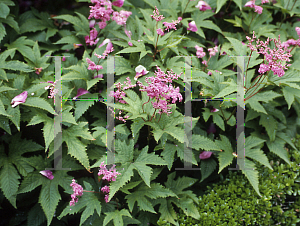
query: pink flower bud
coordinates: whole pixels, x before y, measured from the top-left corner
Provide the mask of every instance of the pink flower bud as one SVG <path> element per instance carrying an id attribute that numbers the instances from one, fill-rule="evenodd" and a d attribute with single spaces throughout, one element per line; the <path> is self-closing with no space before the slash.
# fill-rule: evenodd
<path id="1" fill-rule="evenodd" d="M 211 8 L 207 3 L 203 1 L 199 1 L 197 5 L 195 7 L 199 9 L 200 11 L 204 11 L 212 9 Z"/>
<path id="2" fill-rule="evenodd" d="M 199 156 L 199 157 L 201 160 L 210 158 L 212 154 L 212 152 L 208 151 L 203 151 Z"/>
<path id="3" fill-rule="evenodd" d="M 74 100 L 78 98 L 78 97 L 87 93 L 90 93 L 88 91 L 82 88 L 79 88 L 77 91 L 77 95 L 72 99 Z"/>
<path id="4" fill-rule="evenodd" d="M 141 65 L 137 66 L 135 69 L 136 73 L 136 77 L 135 75 L 134 80 L 136 80 L 140 77 L 147 74 L 149 71 L 147 71 L 145 67 Z"/>
<path id="5" fill-rule="evenodd" d="M 132 42 L 129 41 L 128 44 L 129 46 L 133 46 Z"/>
<path id="6" fill-rule="evenodd" d="M 198 30 L 196 25 L 195 22 L 196 21 L 193 21 L 188 24 L 190 26 L 186 29 L 191 31 L 193 32 L 196 32 Z"/>
<path id="7" fill-rule="evenodd" d="M 16 96 L 12 99 L 11 104 L 13 104 L 12 107 L 15 107 L 20 104 L 25 102 L 27 98 L 28 93 L 29 92 L 25 91 L 24 92 Z"/>
<path id="8" fill-rule="evenodd" d="M 92 28 L 95 26 L 96 21 L 95 20 L 91 20 L 89 23 L 89 27 Z"/>
<path id="9" fill-rule="evenodd" d="M 124 0 L 118 0 L 113 2 L 112 1 L 112 5 L 119 7 L 122 7 L 124 3 Z"/>
<path id="10" fill-rule="evenodd" d="M 51 180 L 54 178 L 53 173 L 52 175 L 52 171 L 48 170 L 43 170 L 45 171 L 40 171 L 40 175 L 41 174 Z"/>

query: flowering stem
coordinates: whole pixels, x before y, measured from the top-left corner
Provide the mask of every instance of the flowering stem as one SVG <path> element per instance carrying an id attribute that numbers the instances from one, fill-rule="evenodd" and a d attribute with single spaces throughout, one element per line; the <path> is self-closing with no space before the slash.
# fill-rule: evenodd
<path id="1" fill-rule="evenodd" d="M 293 8 L 296 2 L 296 0 L 295 0 L 293 5 L 290 11 L 292 11 Z"/>
<path id="2" fill-rule="evenodd" d="M 229 4 L 226 9 L 225 11 L 226 13 L 228 9 L 231 4 L 232 0 L 230 0 Z"/>
<path id="3" fill-rule="evenodd" d="M 88 192 L 99 193 L 103 193 L 101 192 L 89 191 L 83 190 L 83 192 Z"/>
<path id="4" fill-rule="evenodd" d="M 249 33 L 250 33 L 250 29 L 251 23 L 252 23 L 254 18 L 254 14 L 252 14 L 252 19 L 249 25 L 248 32 Z"/>
<path id="5" fill-rule="evenodd" d="M 262 77 L 262 75 L 258 80 L 254 85 L 255 86 L 250 87 L 249 89 L 256 86 Z M 254 91 L 259 87 L 257 86 Z M 265 76 L 263 79 L 264 81 Z M 268 75 L 267 73 L 266 77 Z M 269 73 L 269 72 L 268 71 L 268 73 Z M 248 91 L 248 90 L 247 89 L 247 91 Z"/>
<path id="6" fill-rule="evenodd" d="M 154 54 L 153 59 L 154 62 L 155 60 L 155 58 L 157 51 L 158 53 L 157 48 L 157 44 L 159 35 L 157 35 L 157 40 L 156 41 Z"/>
<path id="7" fill-rule="evenodd" d="M 150 98 L 149 96 L 149 100 L 142 105 L 143 113 L 145 113 L 143 108 L 144 104 L 149 103 L 150 99 Z"/>
<path id="8" fill-rule="evenodd" d="M 247 75 L 248 67 L 250 62 L 251 56 L 253 52 L 253 51 L 252 49 L 250 55 L 247 65 L 246 74 L 245 79 L 247 82 L 246 78 L 247 80 Z"/>
<path id="9" fill-rule="evenodd" d="M 259 92 L 264 88 L 266 84 L 262 87 L 262 88 L 255 93 L 249 97 L 246 98 L 245 101 L 247 100 Z"/>
<path id="10" fill-rule="evenodd" d="M 190 1 L 188 1 L 181 15 L 182 18 L 183 16 L 183 15 Z"/>
<path id="11" fill-rule="evenodd" d="M 150 121 L 151 121 L 154 116 L 157 109 L 155 109 L 154 113 L 151 118 Z"/>
<path id="12" fill-rule="evenodd" d="M 159 121 L 157 122 L 158 124 L 161 118 L 162 112 L 160 115 Z"/>
<path id="13" fill-rule="evenodd" d="M 235 108 L 228 119 L 226 120 L 226 124 L 227 122 L 231 117 L 236 110 L 236 106 Z"/>

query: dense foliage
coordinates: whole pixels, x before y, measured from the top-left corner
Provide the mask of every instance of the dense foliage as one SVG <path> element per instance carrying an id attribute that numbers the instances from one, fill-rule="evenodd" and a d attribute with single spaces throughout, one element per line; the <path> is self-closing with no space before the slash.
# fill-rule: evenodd
<path id="1" fill-rule="evenodd" d="M 236 218 L 250 224 L 271 224 L 280 222 L 292 225 L 298 222 L 299 197 L 294 200 L 288 211 L 281 215 L 276 212 L 281 209 L 277 196 L 285 207 L 286 194 L 299 196 L 299 144 L 295 145 L 292 141 L 300 132 L 300 79 L 299 75 L 300 37 L 300 1 L 282 1 L 210 0 L 204 1 L 174 0 L 103 0 L 49 1 L 0 0 L 0 220 L 3 225 L 156 225 L 164 222 L 177 226 L 185 220 L 192 224 L 206 220 L 209 225 L 220 217 L 226 222 L 221 206 L 228 210 L 232 208 Z M 238 157 L 236 130 L 237 92 L 241 92 L 241 87 L 244 94 L 245 118 L 245 169 L 231 172 L 228 168 L 235 168 Z M 62 169 L 49 170 L 56 161 L 54 152 L 57 127 L 54 100 L 60 100 L 62 119 Z M 115 144 L 114 162 L 107 163 L 107 133 L 112 130 L 107 123 L 108 114 L 115 115 Z M 244 87 L 238 86 L 237 71 L 244 66 L 236 56 L 245 56 L 245 78 Z M 244 215 L 246 210 L 239 195 L 247 202 L 248 210 L 257 207 L 262 212 L 259 216 Z M 186 97 L 202 99 L 191 101 L 192 117 L 185 115 Z M 55 59 L 48 56 L 61 56 L 61 80 L 55 79 L 58 70 Z M 107 82 L 114 72 L 114 91 L 109 94 Z M 202 170 L 180 170 L 187 162 Z M 187 142 L 187 120 L 192 130 L 191 143 Z M 217 196 L 231 197 L 232 202 L 225 205 Z M 114 98 L 114 103 L 107 103 L 110 96 Z M 186 154 L 186 147 L 193 150 Z M 192 94 L 184 92 L 190 89 Z M 216 216 L 217 210 L 222 215 Z"/>
<path id="2" fill-rule="evenodd" d="M 234 173 L 230 170 L 225 180 L 208 187 L 204 195 L 198 198 L 199 204 L 197 208 L 200 214 L 200 220 L 196 220 L 185 215 L 180 209 L 178 219 L 179 225 L 261 225 L 292 225 L 296 226 L 300 221 L 299 217 L 300 215 L 299 209 L 300 205 L 300 163 L 300 156 L 299 152 L 293 149 L 287 149 L 289 158 L 292 161 L 290 166 L 271 153 L 268 154 L 268 158 L 274 159 L 270 163 L 275 171 L 263 166 L 257 167 L 261 176 L 260 179 L 259 190 L 263 196 L 262 200 L 257 198 L 253 190 L 241 173 Z M 157 225 L 172 225 L 169 223 L 164 223 L 161 218 Z M 298 134 L 298 139 L 294 141 L 298 149 L 300 145 L 299 140 L 300 136 Z"/>

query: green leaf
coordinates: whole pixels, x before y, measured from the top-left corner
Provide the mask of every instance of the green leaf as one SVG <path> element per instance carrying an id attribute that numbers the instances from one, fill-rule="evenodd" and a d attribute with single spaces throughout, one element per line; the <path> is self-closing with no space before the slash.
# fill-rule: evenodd
<path id="1" fill-rule="evenodd" d="M 284 149 L 285 141 L 281 139 L 275 139 L 275 141 L 273 142 L 267 141 L 266 143 L 270 151 L 277 155 L 278 156 L 282 159 L 291 166 L 287 151 L 288 150 Z"/>
<path id="2" fill-rule="evenodd" d="M 54 173 L 54 179 L 52 180 L 46 179 L 48 178 L 42 178 L 44 179 L 42 188 L 40 194 L 39 199 L 39 203 L 40 203 L 45 214 L 47 219 L 47 226 L 50 226 L 52 220 L 54 216 L 56 208 L 58 204 L 61 199 L 61 197 L 58 190 L 58 182 L 61 181 Z"/>
<path id="3" fill-rule="evenodd" d="M 90 107 L 94 105 L 95 101 L 96 100 L 88 100 L 84 101 L 76 101 L 75 104 L 75 120 L 77 121 L 89 108 Z"/>
<path id="4" fill-rule="evenodd" d="M 86 150 L 87 145 L 81 141 L 76 137 L 79 137 L 90 140 L 94 140 L 94 139 L 88 130 L 87 126 L 87 122 L 79 122 L 78 125 L 72 125 L 67 129 L 64 130 L 62 134 L 62 140 L 65 141 L 68 147 L 68 152 L 71 156 L 76 158 L 86 169 L 89 168 L 89 160 L 87 155 Z"/>
<path id="5" fill-rule="evenodd" d="M 39 225 L 43 224 L 46 220 L 45 214 L 44 214 L 42 209 L 40 205 L 37 203 L 29 210 L 27 220 L 28 225 Z"/>
<path id="6" fill-rule="evenodd" d="M 225 3 L 228 1 L 226 0 L 217 0 L 217 8 L 215 13 L 217 14 Z"/>
<path id="7" fill-rule="evenodd" d="M 259 196 L 262 197 L 261 193 L 260 195 L 258 184 L 259 184 L 258 176 L 258 172 L 255 167 L 255 164 L 251 161 L 245 158 L 245 168 L 242 172 L 247 178 Z M 254 170 L 251 170 L 252 169 Z"/>
<path id="8" fill-rule="evenodd" d="M 300 90 L 298 89 L 293 88 L 284 86 L 283 88 L 282 86 L 282 89 L 283 95 L 285 99 L 288 104 L 288 108 L 289 110 L 291 106 L 294 101 L 295 96 L 296 96 L 300 97 Z"/>
<path id="9" fill-rule="evenodd" d="M 1 22 L 0 25 L 0 43 L 6 35 L 7 34 L 5 28 Z"/>
<path id="10" fill-rule="evenodd" d="M 25 193 L 32 191 L 39 186 L 44 182 L 40 176 L 41 175 L 37 172 L 34 172 L 30 173 L 23 179 L 18 191 L 18 194 Z"/>
<path id="11" fill-rule="evenodd" d="M 214 150 L 219 151 L 220 151 L 220 148 L 217 143 L 216 143 L 208 138 L 201 135 L 196 134 L 192 134 L 192 148 L 198 150 L 202 149 L 208 151 Z"/>
<path id="12" fill-rule="evenodd" d="M 26 72 L 31 72 L 35 70 L 33 69 L 26 64 L 17 60 L 11 60 L 13 61 L 9 61 L 5 63 L 2 67 L 2 68 L 10 70 Z"/>
<path id="13" fill-rule="evenodd" d="M 1 19 L 0 17 L 0 23 L 5 23 L 9 25 L 11 27 L 19 34 L 20 30 L 19 26 L 18 25 L 18 24 L 10 14 L 6 19 Z"/>
<path id="14" fill-rule="evenodd" d="M 9 118 L 14 124 L 18 130 L 19 132 L 20 130 L 20 111 L 19 106 L 17 106 L 13 108 L 10 106 L 8 106 L 7 110 L 7 114 L 11 115 L 12 117 Z"/>
<path id="15" fill-rule="evenodd" d="M 57 115 L 55 112 L 55 111 L 52 107 L 45 99 L 38 97 L 28 97 L 25 102 L 26 103 L 22 103 L 22 104 L 27 106 L 39 108 L 47 111 L 52 114 Z"/>
<path id="16" fill-rule="evenodd" d="M 0 18 L 2 18 L 7 19 L 5 18 L 9 15 L 10 11 L 9 7 L 5 4 L 0 2 Z"/>
<path id="17" fill-rule="evenodd" d="M 142 211 L 146 211 L 157 214 L 156 213 L 156 212 L 151 204 L 146 197 L 151 198 L 149 199 L 164 198 L 171 196 L 176 196 L 176 194 L 175 194 L 168 189 L 157 183 L 151 183 L 151 187 L 150 188 L 145 185 L 140 186 L 133 192 L 124 197 L 127 199 L 128 206 L 130 211 L 132 212 L 135 202 L 137 202 L 137 204 Z"/>
<path id="18" fill-rule="evenodd" d="M 7 114 L 5 110 L 5 108 L 2 101 L 1 100 L 0 98 L 0 115 L 9 116 L 7 117 L 12 117 L 12 115 Z"/>
<path id="19" fill-rule="evenodd" d="M 239 8 L 240 10 L 241 12 L 242 10 L 242 0 L 233 0 Z"/>
<path id="20" fill-rule="evenodd" d="M 90 194 L 85 194 L 81 199 L 80 206 L 77 207 L 85 207 L 85 209 L 82 213 L 80 221 L 80 225 L 82 225 L 90 216 L 94 214 L 95 210 L 97 213 L 99 217 L 101 214 L 101 204 L 99 201 L 99 196 L 95 195 L 95 193 L 89 192 L 85 192 Z M 92 191 L 93 189 L 91 185 L 85 181 L 84 180 L 85 190 Z M 68 206 L 67 208 L 69 208 Z M 77 203 L 76 204 L 77 206 Z"/>
<path id="21" fill-rule="evenodd" d="M 112 219 L 115 226 L 123 225 L 123 221 L 122 216 L 126 216 L 132 218 L 131 214 L 129 213 L 127 209 L 122 209 L 121 211 L 117 210 L 116 210 L 113 212 L 105 212 L 106 216 L 104 219 L 103 224 L 103 226 L 106 226 Z"/>
<path id="22" fill-rule="evenodd" d="M 53 44 L 73 44 L 71 45 L 76 44 L 80 44 L 81 42 L 76 36 L 72 35 L 64 37 L 63 37 L 55 43 Z"/>
<path id="23" fill-rule="evenodd" d="M 16 169 L 13 165 L 13 164 L 8 161 L 4 161 L 4 164 L 1 171 L 0 172 L 0 187 L 5 197 L 7 198 L 14 208 L 17 208 L 16 203 L 16 197 L 18 188 L 20 183 L 19 180 L 21 178 L 18 173 Z"/>
<path id="24" fill-rule="evenodd" d="M 221 140 L 216 140 L 215 142 L 219 147 L 219 148 L 223 150 L 223 151 L 219 153 L 218 157 L 219 161 L 219 170 L 218 174 L 227 166 L 231 164 L 234 157 L 233 155 L 233 151 L 232 146 L 228 138 L 220 134 Z"/>
<path id="25" fill-rule="evenodd" d="M 31 40 L 27 39 L 27 37 L 26 36 L 22 36 L 10 44 L 7 44 L 6 42 L 5 46 L 9 49 L 11 49 L 15 48 L 15 49 L 11 56 L 13 57 L 15 53 L 16 49 L 18 51 L 25 57 L 32 61 L 33 61 L 34 57 L 34 54 L 31 48 L 34 44 L 35 43 Z"/>
<path id="26" fill-rule="evenodd" d="M 213 173 L 217 166 L 217 164 L 215 160 L 211 158 L 203 160 L 202 159 L 200 163 L 201 171 L 201 179 L 200 184 L 203 181 Z"/>
<path id="27" fill-rule="evenodd" d="M 277 120 L 275 120 L 273 116 L 269 115 L 265 115 L 263 113 L 260 117 L 259 125 L 262 125 L 266 130 L 270 139 L 270 141 L 274 141 L 275 139 L 277 128 Z"/>
<path id="28" fill-rule="evenodd" d="M 35 18 L 29 18 L 21 25 L 20 30 L 21 33 L 32 32 L 40 31 L 46 29 L 47 27 L 47 26 L 42 20 Z"/>
<path id="29" fill-rule="evenodd" d="M 152 172 L 152 168 L 146 165 L 148 164 L 157 165 L 167 165 L 165 161 L 154 153 L 148 154 L 148 146 L 144 147 L 134 162 L 133 161 L 134 142 L 131 138 L 129 145 L 124 141 L 117 140 L 115 150 L 119 153 L 116 157 L 115 162 L 122 163 L 122 167 L 125 169 L 121 172 L 121 175 L 118 175 L 116 181 L 110 185 L 109 201 L 116 192 L 128 182 L 133 175 L 133 169 L 135 169 L 149 188 L 150 186 L 150 179 Z"/>

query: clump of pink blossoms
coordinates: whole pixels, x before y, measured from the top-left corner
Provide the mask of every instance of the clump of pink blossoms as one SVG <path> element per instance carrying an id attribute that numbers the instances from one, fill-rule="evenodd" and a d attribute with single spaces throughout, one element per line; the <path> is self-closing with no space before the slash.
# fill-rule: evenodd
<path id="1" fill-rule="evenodd" d="M 109 169 L 111 170 L 107 170 L 106 166 L 103 161 L 102 163 L 101 161 L 100 168 L 98 173 L 98 177 L 99 176 L 103 175 L 102 180 L 106 180 L 110 182 L 111 181 L 116 181 L 117 174 L 118 175 L 122 174 L 118 172 L 116 172 L 115 165 L 114 165 Z M 108 186 L 106 185 L 100 189 L 102 190 L 100 191 L 104 192 L 109 193 L 110 190 Z M 107 194 L 106 193 L 105 198 L 106 203 L 108 202 L 109 194 Z"/>
<path id="2" fill-rule="evenodd" d="M 148 77 L 147 76 L 146 81 L 149 85 L 150 86 L 145 86 L 139 81 L 137 81 L 137 82 L 141 88 L 140 91 L 146 91 L 148 96 L 153 99 L 157 100 L 151 102 L 154 108 L 159 110 L 158 114 L 165 113 L 170 114 L 169 110 L 171 109 L 170 103 L 167 102 L 171 100 L 172 97 L 172 101 L 173 105 L 179 98 L 180 103 L 181 102 L 183 98 L 179 91 L 179 87 L 178 86 L 175 90 L 173 86 L 172 87 L 172 82 L 175 78 L 177 81 L 181 74 L 177 75 L 174 72 L 174 75 L 172 69 L 166 74 L 163 72 L 161 70 L 157 65 L 157 70 L 155 73 L 156 77 Z M 169 86 L 166 84 L 170 82 Z"/>
<path id="3" fill-rule="evenodd" d="M 250 47 L 251 51 L 258 51 L 256 52 L 264 55 L 264 63 L 261 64 L 259 70 L 257 71 L 261 74 L 263 74 L 271 70 L 274 72 L 274 75 L 278 75 L 278 77 L 282 77 L 285 74 L 284 69 L 289 69 L 285 66 L 290 66 L 291 64 L 286 65 L 285 61 L 289 62 L 290 60 L 289 58 L 292 56 L 286 46 L 282 45 L 280 39 L 280 35 L 278 36 L 278 40 L 274 39 L 268 39 L 264 42 L 259 40 L 259 38 L 256 42 L 257 44 L 256 46 L 252 45 L 252 43 L 256 38 L 254 30 L 252 40 L 250 37 L 246 36 L 247 39 L 250 43 L 246 46 Z M 267 46 L 271 40 L 272 41 L 273 40 L 275 46 L 274 50 Z M 284 62 L 284 64 L 281 63 Z"/>
<path id="4" fill-rule="evenodd" d="M 75 206 L 75 201 L 77 204 L 78 200 L 78 197 L 76 196 L 82 196 L 83 194 L 83 190 L 82 186 L 76 183 L 75 180 L 76 179 L 73 179 L 71 184 L 69 185 L 73 188 L 73 192 L 74 192 L 71 196 L 72 200 L 70 202 L 70 206 Z"/>

